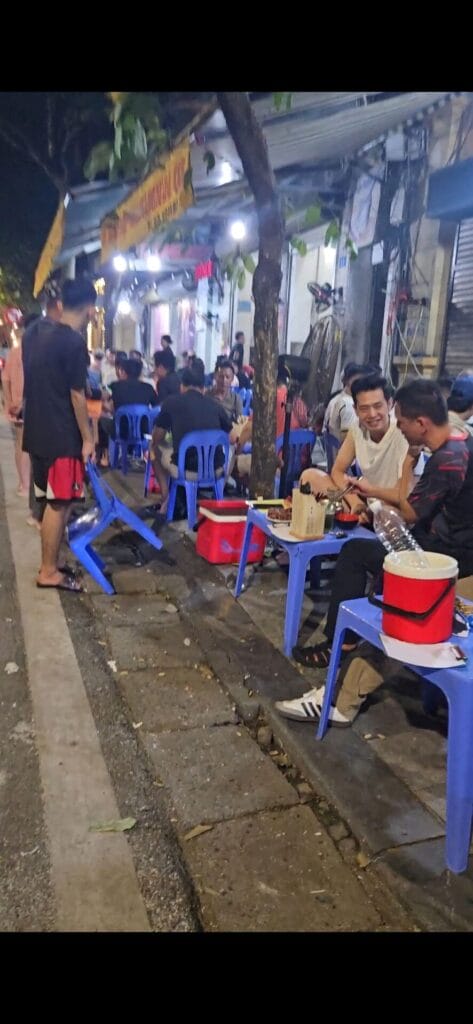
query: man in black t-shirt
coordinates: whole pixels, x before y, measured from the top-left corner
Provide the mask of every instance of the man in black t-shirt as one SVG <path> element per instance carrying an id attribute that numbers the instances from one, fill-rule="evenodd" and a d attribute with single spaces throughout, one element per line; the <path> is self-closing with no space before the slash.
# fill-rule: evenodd
<path id="1" fill-rule="evenodd" d="M 175 357 L 169 348 L 166 348 L 161 351 L 155 352 L 154 357 L 156 381 L 158 397 L 160 405 L 169 397 L 173 394 L 179 394 L 180 390 L 180 377 L 175 371 Z"/>
<path id="2" fill-rule="evenodd" d="M 184 436 L 193 431 L 214 430 L 222 430 L 229 435 L 232 429 L 232 424 L 221 404 L 214 401 L 203 394 L 204 382 L 203 375 L 191 369 L 184 369 L 181 379 L 181 392 L 166 399 L 155 422 L 152 447 L 155 457 L 154 468 L 156 477 L 160 485 L 162 497 L 161 512 L 166 512 L 169 489 L 169 476 L 178 477 L 177 469 L 179 446 Z M 197 479 L 196 472 L 197 467 L 195 450 L 189 449 L 186 458 L 186 473 L 189 479 Z M 218 449 L 215 456 L 215 466 L 220 474 L 224 472 L 224 459 L 223 450 Z M 172 446 L 163 444 L 167 432 L 172 433 Z"/>
<path id="3" fill-rule="evenodd" d="M 65 282 L 62 295 L 63 309 L 61 322 L 40 318 L 25 332 L 22 345 L 25 406 L 23 448 L 31 454 L 36 497 L 46 503 L 41 529 L 42 561 L 36 586 L 78 591 L 82 589 L 72 576 L 58 569 L 59 550 L 71 503 L 83 497 L 84 463 L 95 454 L 89 422 L 85 393 L 87 370 L 87 347 L 81 332 L 95 313 L 96 292 L 91 282 L 82 279 Z"/>
<path id="4" fill-rule="evenodd" d="M 118 380 L 110 384 L 111 399 L 104 401 L 104 405 L 110 415 L 102 415 L 99 420 L 99 436 L 98 455 L 101 459 L 101 463 L 108 446 L 108 438 L 116 439 L 115 413 L 121 408 L 130 405 L 142 405 L 154 408 L 158 405 L 158 398 L 152 385 L 139 379 L 142 368 L 142 362 L 133 358 L 120 361 L 117 367 Z M 126 440 L 128 425 L 123 417 L 120 427 L 120 437 Z M 141 427 L 142 436 L 147 432 L 149 425 L 147 420 L 143 417 Z"/>

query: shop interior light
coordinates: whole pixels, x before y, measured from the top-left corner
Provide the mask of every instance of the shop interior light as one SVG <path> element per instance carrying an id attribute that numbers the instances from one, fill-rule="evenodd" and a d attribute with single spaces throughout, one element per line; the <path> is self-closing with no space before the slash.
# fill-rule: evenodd
<path id="1" fill-rule="evenodd" d="M 129 315 L 131 311 L 131 305 L 128 299 L 121 299 L 118 304 L 117 309 L 119 314 L 124 315 Z"/>
<path id="2" fill-rule="evenodd" d="M 113 264 L 114 268 L 117 272 L 122 273 L 126 271 L 128 265 L 126 258 L 121 254 L 117 254 L 113 259 Z"/>
<path id="3" fill-rule="evenodd" d="M 146 262 L 147 270 L 151 272 L 158 272 L 161 268 L 161 260 L 158 254 L 151 253 L 146 257 Z"/>
<path id="4" fill-rule="evenodd" d="M 245 238 L 246 234 L 246 227 L 242 220 L 237 220 L 231 223 L 230 232 L 231 236 L 234 240 L 239 241 Z"/>

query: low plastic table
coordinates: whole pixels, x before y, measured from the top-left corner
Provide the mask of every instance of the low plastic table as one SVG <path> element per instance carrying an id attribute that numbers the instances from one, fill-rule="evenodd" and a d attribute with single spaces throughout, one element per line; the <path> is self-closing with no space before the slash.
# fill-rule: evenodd
<path id="1" fill-rule="evenodd" d="M 422 678 L 436 685 L 446 696 L 449 709 L 448 722 L 446 827 L 446 866 L 456 874 L 466 870 L 468 863 L 473 811 L 473 632 L 467 637 L 452 637 L 452 642 L 457 643 L 468 656 L 468 664 L 447 669 L 426 668 L 405 664 Z M 350 629 L 378 648 L 384 649 L 380 638 L 382 613 L 365 598 L 340 603 L 330 662 L 326 680 L 324 700 L 317 735 L 318 740 L 323 739 L 327 726 L 329 712 L 333 697 L 345 630 Z"/>
<path id="2" fill-rule="evenodd" d="M 363 527 L 356 527 L 346 533 L 346 538 L 338 538 L 328 533 L 322 540 L 304 541 L 292 538 L 287 527 L 270 521 L 264 512 L 249 508 L 234 595 L 237 598 L 241 592 L 253 527 L 257 527 L 287 551 L 289 556 L 289 572 L 284 631 L 284 654 L 290 656 L 298 635 L 307 566 L 312 559 L 338 554 L 344 544 L 353 539 L 376 539 L 372 532 Z"/>

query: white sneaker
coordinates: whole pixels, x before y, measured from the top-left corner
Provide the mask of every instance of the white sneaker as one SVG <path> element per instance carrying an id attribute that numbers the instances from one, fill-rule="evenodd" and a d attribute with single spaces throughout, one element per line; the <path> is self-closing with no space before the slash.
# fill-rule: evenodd
<path id="1" fill-rule="evenodd" d="M 280 701 L 275 703 L 276 708 L 280 714 L 289 719 L 297 721 L 315 721 L 320 718 L 325 691 L 325 687 L 323 686 L 318 688 L 314 688 L 304 693 L 301 697 L 288 701 Z M 345 727 L 352 725 L 352 721 L 340 713 L 336 707 L 332 706 L 329 712 L 329 720 L 334 726 Z"/>

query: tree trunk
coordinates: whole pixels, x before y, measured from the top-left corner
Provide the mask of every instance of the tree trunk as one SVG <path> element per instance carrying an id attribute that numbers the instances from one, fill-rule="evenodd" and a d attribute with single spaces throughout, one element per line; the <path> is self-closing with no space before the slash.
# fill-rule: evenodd
<path id="1" fill-rule="evenodd" d="M 217 97 L 255 199 L 259 230 L 259 260 L 253 277 L 255 361 L 255 373 L 253 411 L 253 438 L 250 492 L 252 496 L 273 497 L 274 477 L 277 462 L 275 448 L 276 424 L 276 394 L 278 343 L 278 307 L 282 276 L 281 261 L 284 238 L 284 223 L 276 183 L 270 162 L 263 132 L 253 112 L 248 94 L 239 92 L 220 92 Z"/>

